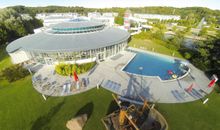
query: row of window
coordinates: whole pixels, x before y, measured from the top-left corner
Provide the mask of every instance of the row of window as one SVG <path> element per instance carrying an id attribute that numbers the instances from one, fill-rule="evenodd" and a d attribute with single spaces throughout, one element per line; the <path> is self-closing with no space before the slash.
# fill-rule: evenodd
<path id="1" fill-rule="evenodd" d="M 97 57 L 98 54 L 102 53 L 105 59 L 106 58 L 116 54 L 122 50 L 127 44 L 128 43 L 124 42 L 123 43 L 106 47 L 102 48 L 95 49 L 91 50 L 76 52 L 46 52 L 48 53 L 42 52 L 31 52 L 31 56 L 33 57 L 35 61 L 39 62 L 43 63 L 41 62 L 45 59 L 43 58 L 49 58 L 53 60 L 53 61 L 57 61 L 61 62 L 66 61 L 74 61 L 82 59 L 87 59 Z"/>
<path id="2" fill-rule="evenodd" d="M 60 33 L 77 33 L 90 32 L 102 30 L 105 26 L 104 25 L 101 25 L 97 26 L 88 27 L 74 28 L 52 28 L 53 33 L 59 34 Z"/>

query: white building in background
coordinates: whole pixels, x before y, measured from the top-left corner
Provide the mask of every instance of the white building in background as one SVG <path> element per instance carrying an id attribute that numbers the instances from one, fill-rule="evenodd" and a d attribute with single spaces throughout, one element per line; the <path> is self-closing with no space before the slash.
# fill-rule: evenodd
<path id="1" fill-rule="evenodd" d="M 178 15 L 168 15 L 154 14 L 145 14 L 135 13 L 133 16 L 137 18 L 146 19 L 154 19 L 165 20 L 169 20 L 173 19 L 174 20 L 179 20 L 182 18 Z"/>
<path id="2" fill-rule="evenodd" d="M 87 16 L 90 18 L 93 17 L 101 17 L 102 16 L 100 12 L 88 12 Z"/>
<path id="3" fill-rule="evenodd" d="M 76 13 L 38 13 L 40 14 L 36 14 L 36 18 L 41 19 L 45 19 L 49 17 L 64 17 L 62 18 L 69 17 L 74 17 L 79 15 Z"/>
<path id="4" fill-rule="evenodd" d="M 43 20 L 43 23 L 44 27 L 50 27 L 48 26 L 64 22 L 70 21 L 74 19 L 81 18 L 79 19 L 84 19 L 99 22 L 101 22 L 108 26 L 114 26 L 114 17 L 118 16 L 118 13 L 110 12 L 103 13 L 97 12 L 88 12 L 87 18 L 86 16 L 79 16 L 79 14 L 75 13 L 40 13 L 36 15 L 36 18 Z M 36 30 L 36 32 L 39 32 L 39 30 Z"/>
<path id="5" fill-rule="evenodd" d="M 114 19 L 118 14 L 119 13 L 110 12 L 102 13 L 102 14 L 99 12 L 88 12 L 88 16 L 89 20 L 103 23 L 108 26 L 114 26 Z"/>
<path id="6" fill-rule="evenodd" d="M 90 18 L 91 21 L 100 22 L 105 24 L 106 25 L 112 27 L 110 26 L 114 26 L 114 17 L 94 17 Z"/>
<path id="7" fill-rule="evenodd" d="M 47 28 L 48 27 L 42 27 L 34 29 L 34 32 L 35 34 L 38 33 L 45 31 Z"/>
<path id="8" fill-rule="evenodd" d="M 76 13 L 39 13 L 41 14 L 36 14 L 36 18 L 43 20 L 43 25 L 47 27 L 51 25 L 53 25 L 59 23 L 68 21 L 72 19 L 74 19 L 78 17 L 78 14 Z"/>
<path id="9" fill-rule="evenodd" d="M 33 19 L 32 16 L 31 16 L 28 14 L 21 14 L 22 19 L 27 20 L 32 20 Z"/>
<path id="10" fill-rule="evenodd" d="M 112 12 L 106 12 L 101 14 L 103 15 L 101 16 L 108 17 L 117 17 L 118 15 L 118 13 Z"/>

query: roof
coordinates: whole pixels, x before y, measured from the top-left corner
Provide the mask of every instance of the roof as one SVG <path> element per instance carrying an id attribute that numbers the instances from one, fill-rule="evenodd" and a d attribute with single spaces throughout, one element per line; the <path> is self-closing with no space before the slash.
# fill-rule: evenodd
<path id="1" fill-rule="evenodd" d="M 89 27 L 100 26 L 105 25 L 103 23 L 88 21 L 82 21 L 78 22 L 79 21 L 75 22 L 67 22 L 59 23 L 51 27 L 54 28 L 64 29 L 67 28 L 84 28 Z"/>
<path id="2" fill-rule="evenodd" d="M 87 33 L 71 34 L 52 34 L 45 32 L 43 32 L 26 36 L 18 39 L 10 43 L 6 48 L 7 52 L 11 53 L 19 49 L 23 50 L 32 51 L 47 51 L 45 52 L 52 51 L 78 51 L 94 49 L 100 48 L 117 44 L 120 42 L 127 40 L 130 36 L 131 35 L 127 32 L 116 28 L 106 28 L 100 31 Z"/>

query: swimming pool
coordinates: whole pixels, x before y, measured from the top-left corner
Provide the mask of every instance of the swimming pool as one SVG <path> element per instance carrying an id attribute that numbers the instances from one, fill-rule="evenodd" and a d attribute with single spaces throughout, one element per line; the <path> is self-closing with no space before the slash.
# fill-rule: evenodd
<path id="1" fill-rule="evenodd" d="M 133 74 L 141 75 L 146 76 L 156 76 L 160 78 L 162 80 L 169 80 L 181 77 L 187 73 L 189 69 L 181 60 L 177 59 L 175 59 L 160 55 L 151 53 L 137 52 L 135 56 L 123 69 L 123 71 Z"/>

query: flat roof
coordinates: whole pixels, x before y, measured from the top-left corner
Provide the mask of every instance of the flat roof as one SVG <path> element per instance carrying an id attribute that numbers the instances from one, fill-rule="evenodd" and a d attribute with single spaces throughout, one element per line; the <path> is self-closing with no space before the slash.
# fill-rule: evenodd
<path id="1" fill-rule="evenodd" d="M 52 34 L 45 32 L 43 32 L 26 36 L 18 39 L 10 43 L 6 48 L 7 52 L 11 53 L 17 50 L 38 51 L 52 52 L 55 51 L 79 51 L 95 49 L 104 47 L 114 45 L 126 40 L 130 37 L 129 33 L 123 30 L 121 30 L 117 28 L 111 28 L 113 27 L 109 28 L 106 28 L 100 31 L 86 33 L 72 34 Z"/>

